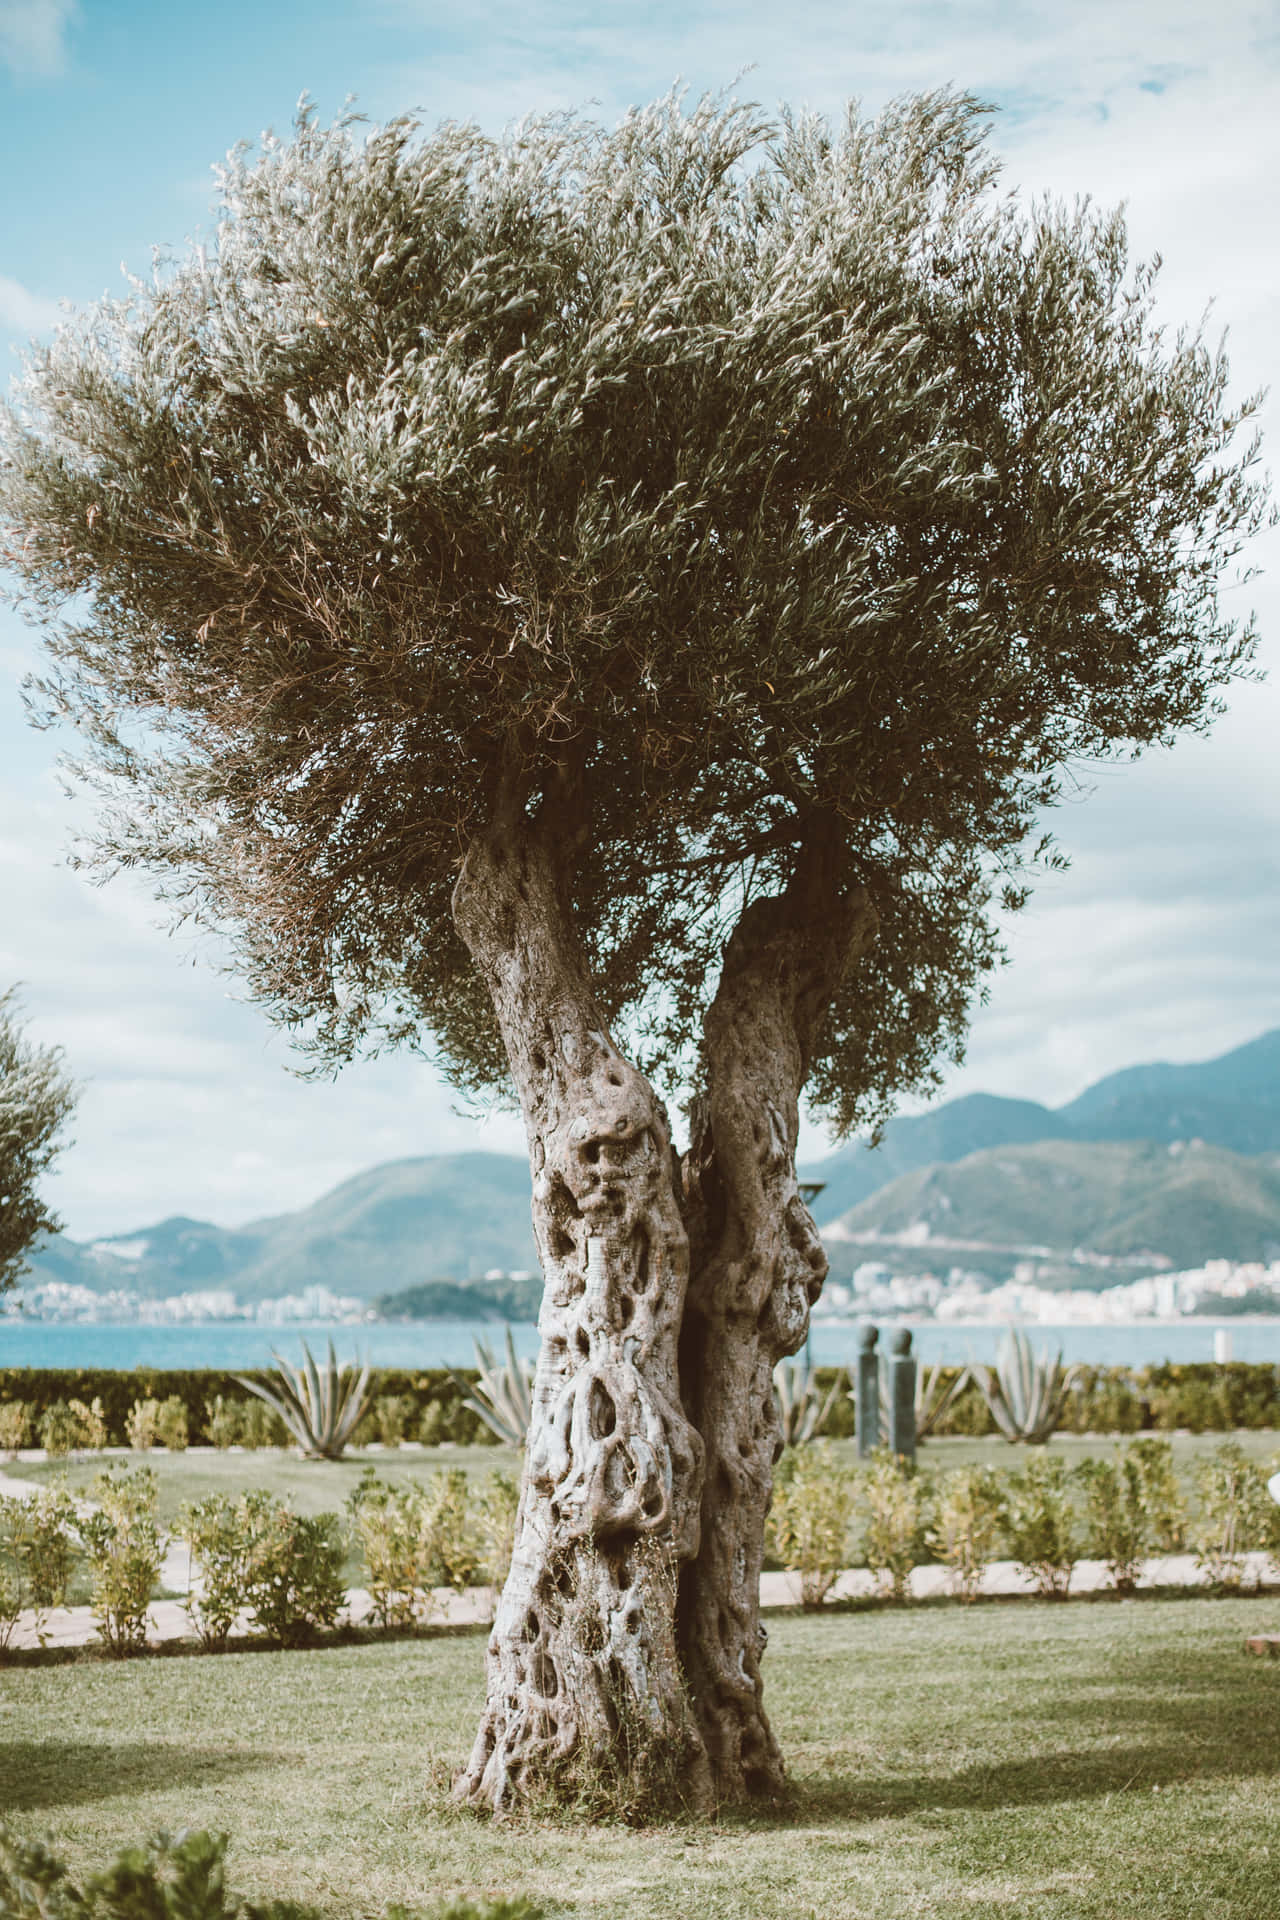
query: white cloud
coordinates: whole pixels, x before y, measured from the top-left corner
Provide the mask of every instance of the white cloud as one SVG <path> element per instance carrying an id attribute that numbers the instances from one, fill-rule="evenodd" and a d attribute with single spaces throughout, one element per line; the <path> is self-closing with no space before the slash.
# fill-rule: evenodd
<path id="1" fill-rule="evenodd" d="M 61 317 L 59 308 L 55 302 L 33 293 L 16 279 L 0 273 L 0 331 L 7 331 L 25 337 L 49 331 Z"/>
<path id="2" fill-rule="evenodd" d="M 14 72 L 47 75 L 59 73 L 65 63 L 67 31 L 79 12 L 77 0 L 0 0 L 0 57 Z"/>

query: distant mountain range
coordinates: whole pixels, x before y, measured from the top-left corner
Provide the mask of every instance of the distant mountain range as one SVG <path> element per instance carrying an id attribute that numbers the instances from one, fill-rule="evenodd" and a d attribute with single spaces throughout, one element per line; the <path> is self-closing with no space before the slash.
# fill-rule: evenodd
<path id="1" fill-rule="evenodd" d="M 943 1264 L 967 1265 L 966 1246 L 1068 1255 L 1077 1247 L 1108 1256 L 1162 1255 L 1179 1268 L 1192 1268 L 1214 1258 L 1269 1261 L 1280 1256 L 1280 1153 L 1248 1157 L 1201 1143 L 1047 1141 L 990 1148 L 951 1164 L 936 1164 L 907 1173 L 848 1211 L 825 1231 L 833 1250 L 864 1235 L 898 1239 L 915 1249 L 916 1264 L 924 1264 L 925 1247 L 955 1247 Z M 877 1257 L 867 1248 L 860 1258 Z"/>
<path id="2" fill-rule="evenodd" d="M 1146 1140 L 1166 1145 L 1196 1139 L 1244 1156 L 1280 1151 L 1280 1028 L 1212 1060 L 1188 1065 L 1157 1064 L 1128 1068 L 1101 1079 L 1064 1107 L 1052 1109 L 1033 1102 L 977 1093 L 950 1101 L 923 1115 L 891 1119 L 879 1146 L 872 1150 L 855 1141 L 801 1172 L 801 1177 L 826 1183 L 814 1206 L 819 1224 L 835 1220 L 906 1173 L 937 1163 L 952 1164 L 982 1150 L 1048 1141 L 1115 1142 Z"/>
<path id="3" fill-rule="evenodd" d="M 800 1172 L 825 1184 L 814 1211 L 837 1247 L 853 1232 L 943 1234 L 944 1221 L 952 1238 L 1117 1252 L 1149 1249 L 1190 1267 L 1209 1257 L 1258 1258 L 1280 1250 L 1280 1039 L 1279 1028 L 1214 1060 L 1190 1066 L 1150 1065 L 1111 1074 L 1059 1109 L 982 1094 L 950 1101 L 921 1116 L 891 1120 L 876 1150 L 854 1143 Z M 62 1279 L 102 1291 L 123 1287 L 152 1298 L 216 1286 L 251 1302 L 316 1286 L 370 1301 L 440 1280 L 464 1282 L 493 1269 L 536 1271 L 527 1162 L 517 1157 L 465 1152 L 390 1162 L 348 1180 L 308 1207 L 232 1230 L 181 1217 L 85 1245 L 57 1235 L 34 1251 L 31 1280 Z M 1212 1150 L 1169 1155 L 1168 1146 L 1193 1140 Z"/>
<path id="4" fill-rule="evenodd" d="M 45 1242 L 32 1255 L 30 1280 L 59 1279 L 102 1291 L 125 1287 L 149 1299 L 215 1287 L 231 1288 L 242 1301 L 253 1302 L 319 1285 L 339 1294 L 370 1300 L 436 1279 L 466 1280 L 493 1269 L 535 1271 L 537 1263 L 530 1221 L 530 1180 L 525 1159 L 481 1152 L 400 1160 L 380 1165 L 339 1185 L 310 1206 L 232 1230 L 181 1217 L 84 1246 L 60 1235 Z"/>

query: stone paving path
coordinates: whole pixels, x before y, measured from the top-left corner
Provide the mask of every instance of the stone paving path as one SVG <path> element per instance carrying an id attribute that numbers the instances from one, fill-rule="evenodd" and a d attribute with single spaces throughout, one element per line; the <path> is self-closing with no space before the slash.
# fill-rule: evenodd
<path id="1" fill-rule="evenodd" d="M 492 1619 L 494 1596 L 490 1588 L 437 1589 L 428 1624 L 452 1626 L 486 1624 Z M 96 1638 L 95 1622 L 88 1606 L 50 1609 L 43 1622 L 43 1644 L 56 1647 L 84 1646 Z M 1207 1586 L 1207 1580 L 1190 1553 L 1148 1559 L 1139 1588 Z M 148 1610 L 150 1644 L 196 1638 L 188 1613 L 180 1599 L 154 1601 Z M 986 1567 L 981 1590 L 985 1596 L 1028 1594 L 1035 1592 L 1035 1581 L 1011 1561 L 997 1561 Z M 761 1575 L 760 1599 L 764 1609 L 800 1607 L 800 1575 L 773 1571 Z M 171 1541 L 166 1551 L 160 1583 L 172 1592 L 187 1592 L 190 1582 L 189 1552 L 184 1543 Z M 828 1601 L 869 1597 L 876 1592 L 876 1581 L 868 1569 L 849 1569 L 839 1575 Z M 949 1590 L 947 1570 L 939 1565 L 914 1567 L 910 1580 L 912 1598 L 923 1599 L 946 1594 Z M 1072 1569 L 1071 1594 L 1102 1590 L 1108 1585 L 1105 1563 L 1082 1559 Z M 357 1624 L 368 1619 L 373 1605 L 366 1589 L 349 1590 L 343 1622 Z M 35 1613 L 24 1611 L 8 1644 L 16 1649 L 40 1644 Z M 1245 1586 L 1258 1585 L 1268 1577 L 1270 1562 L 1266 1552 L 1246 1555 Z M 39 1485 L 0 1472 L 0 1497 L 26 1497 L 40 1490 Z M 237 1632 L 242 1635 L 249 1632 L 248 1615 Z M 80 1511 L 90 1510 L 91 1502 L 77 1502 Z"/>

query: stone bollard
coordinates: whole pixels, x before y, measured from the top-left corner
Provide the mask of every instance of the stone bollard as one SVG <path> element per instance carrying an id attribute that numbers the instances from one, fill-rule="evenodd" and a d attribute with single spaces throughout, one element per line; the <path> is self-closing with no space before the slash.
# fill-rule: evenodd
<path id="1" fill-rule="evenodd" d="M 855 1418 L 857 1451 L 860 1458 L 868 1458 L 880 1444 L 879 1362 L 876 1350 L 878 1327 L 868 1324 L 861 1329 L 856 1369 Z"/>
<path id="2" fill-rule="evenodd" d="M 890 1448 L 894 1454 L 914 1461 L 916 1451 L 915 1395 L 917 1364 L 912 1348 L 911 1330 L 902 1329 L 894 1336 L 889 1367 Z"/>

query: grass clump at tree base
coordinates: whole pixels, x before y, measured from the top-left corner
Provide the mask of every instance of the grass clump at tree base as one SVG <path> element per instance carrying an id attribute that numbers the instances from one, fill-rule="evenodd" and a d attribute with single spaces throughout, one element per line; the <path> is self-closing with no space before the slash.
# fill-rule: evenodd
<path id="1" fill-rule="evenodd" d="M 452 1897 L 527 1894 L 549 1915 L 626 1915 L 628 1920 L 903 1920 L 1007 1912 L 1033 1920 L 1102 1920 L 1147 1913 L 1171 1920 L 1238 1920 L 1280 1912 L 1280 1851 L 1273 1842 L 1280 1758 L 1280 1666 L 1244 1657 L 1245 1635 L 1276 1629 L 1275 1598 L 1186 1598 L 1057 1607 L 1040 1603 L 770 1619 L 769 1674 L 779 1733 L 790 1756 L 794 1804 L 783 1814 L 654 1827 L 476 1820 L 451 1806 L 448 1782 L 464 1759 L 484 1686 L 478 1633 L 291 1655 L 252 1653 L 118 1665 L 89 1661 L 10 1670 L 5 1676 L 0 1801 L 20 1833 L 49 1834 L 79 1879 L 152 1830 L 200 1825 L 231 1832 L 227 1880 L 245 1897 L 308 1900 L 339 1920 Z"/>

